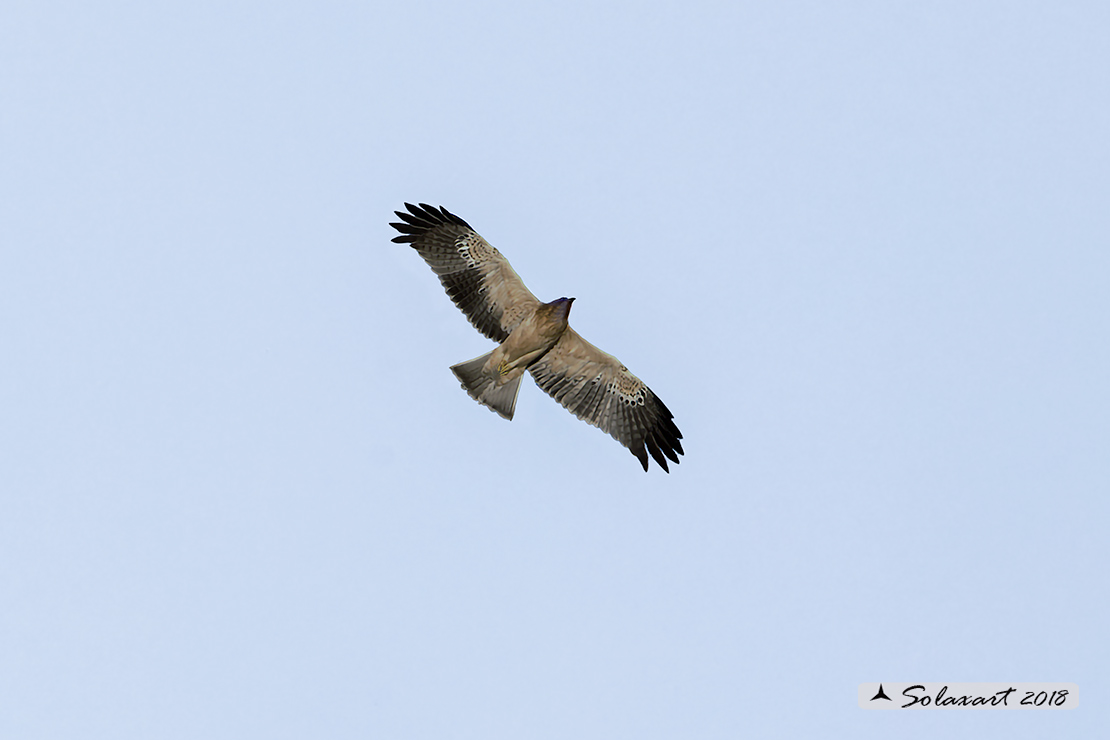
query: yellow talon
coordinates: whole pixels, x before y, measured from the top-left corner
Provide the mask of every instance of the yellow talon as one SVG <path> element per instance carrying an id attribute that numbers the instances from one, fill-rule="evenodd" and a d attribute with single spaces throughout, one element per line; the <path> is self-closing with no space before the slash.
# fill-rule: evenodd
<path id="1" fill-rule="evenodd" d="M 498 370 L 499 374 L 503 376 L 509 372 L 509 368 L 507 362 L 503 360 L 499 363 Z"/>

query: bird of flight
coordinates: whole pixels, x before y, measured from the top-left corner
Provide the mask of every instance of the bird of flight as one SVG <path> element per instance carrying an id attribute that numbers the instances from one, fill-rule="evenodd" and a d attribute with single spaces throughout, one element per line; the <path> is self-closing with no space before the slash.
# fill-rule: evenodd
<path id="1" fill-rule="evenodd" d="M 391 241 L 410 244 L 436 273 L 448 294 L 477 330 L 500 345 L 490 352 L 450 368 L 470 396 L 507 420 L 512 420 L 521 379 L 527 370 L 540 388 L 581 420 L 602 429 L 631 451 L 647 472 L 649 455 L 668 473 L 668 459 L 677 464 L 682 453 L 681 434 L 665 404 L 618 360 L 581 338 L 567 323 L 574 298 L 560 298 L 544 304 L 530 292 L 502 254 L 482 238 L 467 223 L 444 208 L 406 203 L 408 212 L 394 211 L 403 222 L 389 224 L 402 234 Z"/>

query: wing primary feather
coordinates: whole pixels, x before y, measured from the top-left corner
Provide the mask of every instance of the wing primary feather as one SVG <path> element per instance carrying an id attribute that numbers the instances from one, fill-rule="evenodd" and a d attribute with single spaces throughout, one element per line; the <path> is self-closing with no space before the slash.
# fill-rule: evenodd
<path id="1" fill-rule="evenodd" d="M 397 216 L 407 223 L 416 226 L 421 226 L 426 228 L 428 224 L 427 219 L 419 218 L 407 212 L 395 211 Z M 390 224 L 396 227 L 398 224 Z"/>
<path id="2" fill-rule="evenodd" d="M 658 407 L 662 413 L 668 420 L 673 418 L 673 414 L 669 409 L 663 402 L 663 401 L 653 394 L 652 395 Z"/>
<path id="3" fill-rule="evenodd" d="M 673 448 L 673 445 L 664 442 L 665 443 L 659 444 L 659 448 L 664 455 L 673 462 L 677 464 L 679 460 Z"/>
<path id="4" fill-rule="evenodd" d="M 454 223 L 469 229 L 471 228 L 465 220 L 450 212 L 445 208 L 441 206 L 440 209 L 444 216 Z"/>
<path id="5" fill-rule="evenodd" d="M 669 473 L 667 462 L 661 453 L 659 448 L 653 436 L 648 436 L 646 440 L 647 448 L 652 457 L 664 470 L 664 471 Z"/>
<path id="6" fill-rule="evenodd" d="M 663 441 L 672 446 L 678 444 L 678 438 L 676 435 L 677 429 L 670 420 L 661 420 L 657 425 L 657 429 Z"/>

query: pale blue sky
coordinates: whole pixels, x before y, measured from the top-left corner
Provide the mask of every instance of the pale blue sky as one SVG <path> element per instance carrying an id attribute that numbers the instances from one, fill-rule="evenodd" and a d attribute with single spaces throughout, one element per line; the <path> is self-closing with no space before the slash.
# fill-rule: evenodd
<path id="1" fill-rule="evenodd" d="M 741 737 L 1092 738 L 1110 724 L 1106 703 L 1110 362 L 1110 6 L 1100 2 L 478 3 L 15 3 L 0 11 L 0 714 L 2 738 L 736 738 Z M 647 473 L 613 440 L 573 418 L 526 380 L 512 424 L 479 407 L 461 391 L 447 366 L 489 351 L 410 248 L 390 243 L 392 212 L 407 200 L 446 205 L 502 250 L 538 297 L 577 296 L 571 324 L 649 383 L 674 412 L 688 453 L 679 467 Z M 1065 713 L 875 713 L 856 708 L 856 685 L 868 681 L 1075 681 L 1082 706 Z"/>

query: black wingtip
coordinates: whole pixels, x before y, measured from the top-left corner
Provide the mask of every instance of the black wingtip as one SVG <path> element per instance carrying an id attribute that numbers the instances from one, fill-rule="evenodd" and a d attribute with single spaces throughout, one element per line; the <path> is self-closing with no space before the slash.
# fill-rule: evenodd
<path id="1" fill-rule="evenodd" d="M 471 229 L 468 223 L 442 206 L 438 207 L 423 203 L 416 205 L 405 201 L 406 211 L 393 211 L 403 223 L 391 222 L 390 226 L 406 235 L 405 237 L 397 237 L 391 240 L 400 243 L 410 243 L 415 241 L 424 234 L 438 227 L 451 224 Z"/>
<path id="2" fill-rule="evenodd" d="M 669 469 L 666 460 L 653 436 L 649 435 L 646 440 L 647 449 L 651 456 L 664 471 L 669 473 Z"/>

